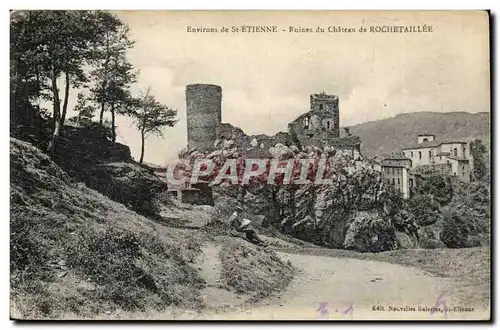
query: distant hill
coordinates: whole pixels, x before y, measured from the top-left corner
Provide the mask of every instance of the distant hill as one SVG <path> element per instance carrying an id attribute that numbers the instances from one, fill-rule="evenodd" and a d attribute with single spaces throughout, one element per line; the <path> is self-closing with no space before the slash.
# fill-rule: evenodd
<path id="1" fill-rule="evenodd" d="M 361 150 L 364 155 L 370 157 L 388 154 L 392 151 L 397 150 L 402 146 L 408 145 L 416 142 L 417 135 L 423 133 L 434 134 L 438 140 L 456 140 L 469 141 L 476 138 L 482 139 L 489 151 L 490 135 L 490 112 L 484 112 L 479 113 L 457 112 L 444 113 L 434 112 L 417 112 L 415 113 L 401 114 L 390 118 L 364 123 L 349 127 L 351 133 L 360 136 L 362 140 Z"/>

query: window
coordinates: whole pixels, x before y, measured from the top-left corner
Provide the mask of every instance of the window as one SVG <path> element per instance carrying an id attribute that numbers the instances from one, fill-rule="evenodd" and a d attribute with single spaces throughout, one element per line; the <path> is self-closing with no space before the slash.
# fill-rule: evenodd
<path id="1" fill-rule="evenodd" d="M 392 178 L 392 184 L 395 185 L 395 178 Z"/>
<path id="2" fill-rule="evenodd" d="M 422 153 L 423 152 L 419 151 L 419 159 L 422 159 Z"/>
<path id="3" fill-rule="evenodd" d="M 309 128 L 310 119 L 309 117 L 305 117 L 304 122 L 304 128 L 307 129 Z"/>
<path id="4" fill-rule="evenodd" d="M 319 108 L 321 112 L 323 109 L 323 104 L 320 104 Z"/>
<path id="5" fill-rule="evenodd" d="M 397 180 L 398 186 L 400 183 L 400 178 L 398 178 Z"/>
<path id="6" fill-rule="evenodd" d="M 433 158 L 432 157 L 432 152 L 430 149 L 429 154 L 429 159 Z"/>
<path id="7" fill-rule="evenodd" d="M 455 157 L 457 157 L 457 148 L 454 148 L 453 152 Z"/>
<path id="8" fill-rule="evenodd" d="M 462 148 L 463 156 L 464 158 L 466 154 L 466 148 L 464 147 Z"/>
<path id="9" fill-rule="evenodd" d="M 327 121 L 327 129 L 330 129 L 330 121 Z"/>
<path id="10" fill-rule="evenodd" d="M 453 175 L 456 176 L 456 172 L 454 172 Z"/>
<path id="11" fill-rule="evenodd" d="M 413 158 L 413 152 L 411 152 L 411 158 Z"/>
<path id="12" fill-rule="evenodd" d="M 462 171 L 465 171 L 465 166 L 463 164 L 462 168 Z"/>
<path id="13" fill-rule="evenodd" d="M 439 159 L 442 160 L 442 156 L 440 154 Z"/>
<path id="14" fill-rule="evenodd" d="M 429 139 L 425 138 L 424 137 L 423 142 L 427 142 L 428 140 Z"/>

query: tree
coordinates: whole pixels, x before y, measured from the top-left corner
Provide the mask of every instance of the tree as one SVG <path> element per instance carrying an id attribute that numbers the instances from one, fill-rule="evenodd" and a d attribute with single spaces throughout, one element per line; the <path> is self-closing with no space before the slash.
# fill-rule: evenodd
<path id="1" fill-rule="evenodd" d="M 132 108 L 131 102 L 130 87 L 136 80 L 138 73 L 133 67 L 126 57 L 126 52 L 135 44 L 130 39 L 128 27 L 114 16 L 103 16 L 103 22 L 104 30 L 102 43 L 96 48 L 92 62 L 94 69 L 91 71 L 90 76 L 93 83 L 90 89 L 90 98 L 99 110 L 99 122 L 102 126 L 105 111 L 111 111 L 111 121 L 112 141 L 116 141 L 115 119 L 117 113 L 122 114 L 127 114 Z"/>
<path id="2" fill-rule="evenodd" d="M 46 97 L 52 101 L 52 135 L 46 150 L 52 153 L 66 117 L 69 97 L 71 88 L 78 88 L 89 81 L 83 69 L 94 59 L 96 47 L 102 43 L 103 33 L 106 29 L 105 21 L 111 18 L 112 14 L 100 11 L 86 11 L 28 11 L 14 13 L 11 18 L 12 40 L 11 39 L 13 58 L 10 65 L 14 67 L 14 83 L 24 82 L 24 86 L 33 85 L 32 92 L 37 96 L 43 95 L 43 91 L 47 91 Z M 64 98 L 61 105 L 58 80 L 64 77 Z M 18 94 L 18 86 L 14 86 L 14 100 Z M 25 59 L 29 60 L 25 63 L 20 63 Z"/>
<path id="3" fill-rule="evenodd" d="M 78 114 L 78 115 L 69 119 L 70 120 L 78 125 L 82 126 L 86 126 L 91 124 L 92 120 L 95 115 L 95 108 L 90 104 L 88 98 L 82 93 L 77 94 L 77 101 L 74 109 Z"/>
<path id="4" fill-rule="evenodd" d="M 425 195 L 428 194 L 433 196 L 434 200 L 440 203 L 441 206 L 447 205 L 453 197 L 453 187 L 452 182 L 450 177 L 446 175 L 436 174 L 424 178 L 420 184 L 414 190 L 415 194 Z"/>
<path id="5" fill-rule="evenodd" d="M 470 151 L 472 156 L 474 160 L 474 176 L 477 180 L 481 180 L 486 176 L 487 172 L 485 163 L 484 158 L 484 153 L 487 151 L 485 146 L 483 145 L 481 140 L 476 139 L 470 143 Z"/>
<path id="6" fill-rule="evenodd" d="M 177 111 L 172 109 L 156 100 L 152 94 L 150 88 L 148 88 L 139 99 L 137 99 L 132 102 L 135 106 L 134 111 L 131 111 L 131 115 L 135 118 L 135 123 L 141 135 L 141 151 L 139 163 L 143 162 L 145 147 L 145 141 L 148 136 L 152 134 L 155 135 L 163 136 L 162 128 L 167 127 L 173 127 L 177 121 L 175 118 L 177 114 Z"/>

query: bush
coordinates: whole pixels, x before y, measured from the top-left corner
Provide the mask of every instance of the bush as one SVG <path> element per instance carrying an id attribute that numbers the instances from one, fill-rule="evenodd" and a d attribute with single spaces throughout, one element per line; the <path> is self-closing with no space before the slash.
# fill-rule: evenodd
<path id="1" fill-rule="evenodd" d="M 490 234 L 491 211 L 489 186 L 487 184 L 480 182 L 474 182 L 468 184 L 460 183 L 455 188 L 454 198 L 447 207 L 451 211 L 455 214 L 461 217 L 467 226 L 469 236 L 474 236 L 481 237 L 481 241 L 485 244 Z M 478 244 L 471 241 L 469 244 L 477 245 Z"/>
<path id="2" fill-rule="evenodd" d="M 434 199 L 438 202 L 443 206 L 448 204 L 452 200 L 453 196 L 453 189 L 452 182 L 450 177 L 446 175 L 438 175 L 429 176 L 422 180 L 421 184 L 414 189 L 414 192 L 418 195 L 432 195 Z"/>
<path id="3" fill-rule="evenodd" d="M 427 237 L 422 237 L 419 242 L 419 246 L 424 249 L 435 249 L 444 248 L 446 247 L 444 243 L 441 241 L 436 239 L 432 239 Z"/>
<path id="4" fill-rule="evenodd" d="M 445 221 L 442 233 L 441 234 L 441 241 L 449 248 L 463 248 L 468 247 L 468 239 L 469 229 L 466 221 L 460 216 L 456 214 L 445 214 Z"/>
<path id="5" fill-rule="evenodd" d="M 417 224 L 422 227 L 431 225 L 435 223 L 441 217 L 440 210 L 440 204 L 430 195 L 417 195 L 408 200 L 408 206 L 409 210 L 413 215 Z"/>

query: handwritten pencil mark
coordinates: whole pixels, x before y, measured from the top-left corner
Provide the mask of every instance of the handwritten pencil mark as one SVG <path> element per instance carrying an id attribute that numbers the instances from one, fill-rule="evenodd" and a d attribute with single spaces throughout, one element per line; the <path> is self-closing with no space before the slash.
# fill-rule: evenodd
<path id="1" fill-rule="evenodd" d="M 328 310 L 326 307 L 327 306 L 327 302 L 321 302 L 319 308 L 315 311 L 318 312 L 319 312 L 322 317 L 327 316 L 329 315 Z"/>
<path id="2" fill-rule="evenodd" d="M 445 318 L 447 318 L 447 314 L 446 299 L 444 299 L 446 292 L 442 292 L 437 299 L 436 302 L 435 306 L 431 309 L 430 314 L 432 315 L 437 312 L 439 311 L 439 307 L 442 307 L 443 309 Z"/>
<path id="3" fill-rule="evenodd" d="M 354 306 L 354 302 L 350 302 L 350 303 L 349 307 L 345 310 L 344 310 L 342 314 L 344 315 L 349 314 L 350 314 L 351 318 L 353 317 L 353 313 L 354 309 L 353 304 Z"/>

